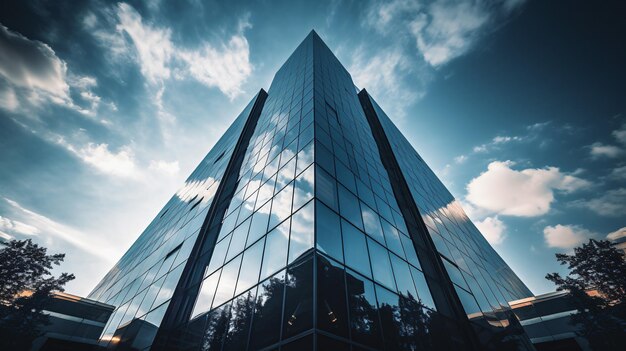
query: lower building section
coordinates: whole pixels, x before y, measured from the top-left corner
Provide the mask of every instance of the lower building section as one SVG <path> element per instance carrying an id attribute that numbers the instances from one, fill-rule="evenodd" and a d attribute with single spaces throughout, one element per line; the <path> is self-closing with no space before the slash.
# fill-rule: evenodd
<path id="1" fill-rule="evenodd" d="M 178 329 L 170 339 L 169 348 L 188 351 L 197 350 L 319 350 L 426 350 L 459 349 L 460 345 L 453 340 L 460 338 L 450 323 L 433 309 L 432 301 L 429 296 L 419 297 L 415 294 L 400 295 L 315 250 L 311 250 L 286 268 L 278 272 L 251 289 L 197 317 Z M 415 285 L 411 280 L 405 284 Z"/>
<path id="2" fill-rule="evenodd" d="M 31 351 L 90 350 L 94 349 L 107 321 L 114 310 L 113 306 L 66 293 L 55 293 L 47 304 L 43 313 L 47 315 L 49 324 L 41 327 L 42 335 L 33 342 Z"/>
<path id="3" fill-rule="evenodd" d="M 577 334 L 581 330 L 580 326 L 573 323 L 571 317 L 576 314 L 578 310 L 570 294 L 565 291 L 559 291 L 510 302 L 511 306 L 513 310 L 533 344 L 538 351 L 559 351 L 563 350 L 582 351 L 590 351 L 587 340 Z"/>

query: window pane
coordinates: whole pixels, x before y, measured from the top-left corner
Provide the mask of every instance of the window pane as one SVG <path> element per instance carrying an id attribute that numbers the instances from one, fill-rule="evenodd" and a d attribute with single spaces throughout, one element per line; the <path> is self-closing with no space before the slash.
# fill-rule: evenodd
<path id="1" fill-rule="evenodd" d="M 223 240 L 216 244 L 212 254 L 209 266 L 207 267 L 206 274 L 210 274 L 217 269 L 222 266 L 224 262 L 226 254 L 231 237 L 231 235 Z"/>
<path id="2" fill-rule="evenodd" d="M 360 229 L 364 228 L 363 227 L 360 208 L 358 199 L 343 186 L 339 186 L 339 194 L 340 214 L 345 218 L 356 226 Z"/>
<path id="3" fill-rule="evenodd" d="M 388 251 L 383 247 L 372 240 L 368 238 L 368 244 L 370 255 L 372 262 L 372 267 L 374 280 L 382 284 L 395 291 L 396 290 L 395 281 L 394 283 L 393 273 L 389 259 Z"/>
<path id="4" fill-rule="evenodd" d="M 357 342 L 374 347 L 379 347 L 381 344 L 380 326 L 378 317 L 376 297 L 374 289 L 374 285 L 370 280 L 366 279 L 354 272 L 347 270 L 346 278 L 349 304 L 350 324 L 352 339 Z"/>
<path id="5" fill-rule="evenodd" d="M 317 214 L 316 218 L 317 236 L 317 249 L 325 253 L 342 262 L 343 262 L 343 254 L 340 221 L 340 217 L 323 204 L 317 202 Z"/>
<path id="6" fill-rule="evenodd" d="M 418 294 L 421 303 L 425 306 L 434 310 L 436 309 L 431 293 L 423 273 L 411 266 L 411 271 L 412 275 Z"/>
<path id="7" fill-rule="evenodd" d="M 314 244 L 314 201 L 311 201 L 292 216 L 291 223 L 291 228 L 289 252 L 289 264 L 295 260 L 308 250 L 312 248 Z"/>
<path id="8" fill-rule="evenodd" d="M 230 315 L 230 308 L 229 304 L 227 304 L 210 312 L 208 316 L 207 326 L 205 330 L 202 342 L 202 350 L 220 350 L 225 332 L 227 328 Z"/>
<path id="9" fill-rule="evenodd" d="M 173 294 L 183 270 L 184 265 L 179 265 L 178 267 L 171 271 L 165 276 L 165 280 L 154 303 L 154 306 L 158 306 L 162 303 L 171 298 Z"/>
<path id="10" fill-rule="evenodd" d="M 329 207 L 336 211 L 339 211 L 338 206 L 337 185 L 335 179 L 333 178 L 325 171 L 321 167 L 317 167 L 316 172 L 317 172 L 316 187 L 316 196 Z"/>
<path id="11" fill-rule="evenodd" d="M 402 322 L 400 317 L 399 296 L 382 287 L 377 285 L 376 289 L 381 325 L 386 347 L 393 350 L 402 349 L 401 344 L 400 332 L 402 329 Z"/>
<path id="12" fill-rule="evenodd" d="M 345 254 L 345 261 L 347 265 L 368 277 L 372 276 L 370 267 L 369 256 L 367 248 L 365 235 L 356 228 L 346 221 L 342 219 L 341 222 Z"/>
<path id="13" fill-rule="evenodd" d="M 418 259 L 413 242 L 412 241 L 412 240 L 404 235 L 400 234 L 400 237 L 408 262 L 417 267 L 421 269 L 421 266 Z"/>
<path id="14" fill-rule="evenodd" d="M 278 341 L 279 336 L 284 292 L 284 278 L 285 272 L 282 271 L 259 285 L 256 299 L 252 330 L 251 334 L 250 349 L 258 349 Z"/>
<path id="15" fill-rule="evenodd" d="M 242 255 L 240 255 L 225 265 L 222 271 L 217 290 L 214 299 L 213 306 L 218 306 L 232 298 L 234 293 L 236 283 L 240 265 L 241 261 Z"/>
<path id="16" fill-rule="evenodd" d="M 191 317 L 194 318 L 200 314 L 205 312 L 211 309 L 212 302 L 214 297 L 220 274 L 220 271 L 217 271 L 207 278 L 202 282 L 201 288 L 197 297 Z"/>
<path id="17" fill-rule="evenodd" d="M 238 254 L 244 249 L 249 228 L 250 222 L 250 218 L 249 218 L 234 230 L 231 241 L 226 258 L 226 262 L 227 261 L 234 257 Z"/>
<path id="18" fill-rule="evenodd" d="M 286 219 L 291 215 L 291 211 L 293 187 L 293 183 L 290 183 L 276 195 L 272 201 L 272 210 L 270 220 L 269 228 L 272 228 Z"/>
<path id="19" fill-rule="evenodd" d="M 296 210 L 303 206 L 306 203 L 313 197 L 314 187 L 314 168 L 310 167 L 299 176 L 296 180 L 295 185 L 293 205 L 293 209 Z"/>
<path id="20" fill-rule="evenodd" d="M 232 301 L 230 312 L 231 312 L 230 320 L 225 337 L 222 351 L 232 350 L 237 351 L 246 349 L 254 304 L 255 298 L 254 291 L 250 292 L 250 291 Z"/>
<path id="21" fill-rule="evenodd" d="M 249 234 L 247 241 L 247 246 L 252 244 L 262 236 L 267 233 L 267 229 L 269 218 L 269 214 L 271 206 L 271 203 L 267 203 L 255 213 L 252 217 L 250 229 Z"/>
<path id="22" fill-rule="evenodd" d="M 365 231 L 366 233 L 382 243 L 385 243 L 380 223 L 379 216 L 370 208 L 366 204 L 361 203 L 361 207 L 362 215 Z"/>
<path id="23" fill-rule="evenodd" d="M 392 253 L 390 256 L 392 263 L 396 285 L 400 294 L 406 297 L 409 297 L 417 300 L 418 296 L 417 292 L 413 283 L 408 263 L 402 260 Z"/>
<path id="24" fill-rule="evenodd" d="M 270 275 L 286 266 L 288 247 L 289 228 L 290 224 L 290 221 L 285 221 L 273 230 L 267 235 L 260 280 L 264 279 Z"/>
<path id="25" fill-rule="evenodd" d="M 480 308 L 472 295 L 463 289 L 455 285 L 454 287 L 466 313 L 468 316 L 480 312 Z"/>
<path id="26" fill-rule="evenodd" d="M 382 224 L 388 249 L 392 251 L 402 258 L 404 258 L 404 252 L 400 240 L 399 233 L 396 228 L 386 221 L 382 219 Z"/>
<path id="27" fill-rule="evenodd" d="M 318 328 L 346 338 L 348 337 L 347 307 L 345 289 L 344 271 L 343 266 L 337 264 L 323 256 L 318 256 L 318 309 L 317 314 Z"/>
<path id="28" fill-rule="evenodd" d="M 244 252 L 240 273 L 238 279 L 235 296 L 237 295 L 258 283 L 259 275 L 259 270 L 260 270 L 264 244 L 264 240 L 260 240 Z"/>
<path id="29" fill-rule="evenodd" d="M 283 322 L 283 338 L 290 337 L 313 327 L 313 308 L 312 304 L 313 290 L 312 259 L 310 258 L 295 265 L 289 269 L 287 273 L 285 307 Z"/>

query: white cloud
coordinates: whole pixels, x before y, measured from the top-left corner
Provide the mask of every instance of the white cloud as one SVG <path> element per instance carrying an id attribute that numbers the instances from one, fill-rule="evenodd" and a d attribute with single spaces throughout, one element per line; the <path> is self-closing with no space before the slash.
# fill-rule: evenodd
<path id="1" fill-rule="evenodd" d="M 422 94 L 416 93 L 411 89 L 407 89 L 403 83 L 403 77 L 410 69 L 409 58 L 398 49 L 392 50 L 380 51 L 372 55 L 367 55 L 362 48 L 354 52 L 349 70 L 356 85 L 367 89 L 369 93 L 378 99 L 389 102 L 389 105 L 393 108 L 389 111 L 391 116 L 398 118 L 403 118 L 405 107 L 420 98 Z"/>
<path id="2" fill-rule="evenodd" d="M 626 179 L 626 166 L 620 166 L 622 167 L 618 167 L 612 170 L 609 176 L 610 178 L 619 180 L 622 179 Z"/>
<path id="3" fill-rule="evenodd" d="M 626 123 L 624 124 L 622 124 L 621 128 L 612 132 L 613 137 L 619 142 L 626 145 Z"/>
<path id="4" fill-rule="evenodd" d="M 199 51 L 181 52 L 179 57 L 186 62 L 188 66 L 189 75 L 203 84 L 208 87 L 216 87 L 232 99 L 243 92 L 241 87 L 252 71 L 252 67 L 249 57 L 249 46 L 246 38 L 243 34 L 243 30 L 251 25 L 246 22 L 242 22 L 238 34 L 234 35 L 229 41 L 220 48 L 216 48 L 206 43 Z"/>
<path id="5" fill-rule="evenodd" d="M 506 225 L 496 216 L 494 217 L 488 217 L 481 221 L 473 222 L 476 226 L 490 244 L 495 245 L 501 244 L 505 238 Z"/>
<path id="6" fill-rule="evenodd" d="M 0 216 L 0 229 L 5 232 L 8 232 L 14 234 L 19 234 L 31 236 L 36 235 L 41 231 L 35 227 L 25 223 Z"/>
<path id="7" fill-rule="evenodd" d="M 131 149 L 127 147 L 123 147 L 116 153 L 109 150 L 109 146 L 105 143 L 101 144 L 88 143 L 84 148 L 76 151 L 76 155 L 85 162 L 93 166 L 104 173 L 122 177 L 134 177 L 138 176 L 137 169 L 135 164 L 134 155 Z"/>
<path id="8" fill-rule="evenodd" d="M 208 87 L 215 87 L 232 99 L 243 92 L 241 88 L 246 79 L 251 73 L 253 68 L 249 58 L 249 46 L 246 38 L 243 33 L 250 25 L 246 20 L 240 23 L 237 33 L 231 37 L 229 41 L 217 47 L 206 42 L 202 43 L 199 50 L 189 50 L 176 46 L 171 39 L 172 34 L 170 28 L 161 28 L 145 23 L 139 13 L 132 7 L 125 3 L 119 3 L 117 10 L 117 15 L 120 20 L 116 30 L 129 36 L 136 50 L 141 71 L 151 84 L 161 83 L 171 77 L 177 79 L 192 78 Z M 161 84 L 161 95 L 163 88 Z M 111 41 L 107 36 L 106 40 Z"/>
<path id="9" fill-rule="evenodd" d="M 571 203 L 572 206 L 582 208 L 586 208 L 600 215 L 610 217 L 615 217 L 626 216 L 626 188 L 618 188 L 606 191 L 601 196 L 587 200 L 578 200 Z"/>
<path id="10" fill-rule="evenodd" d="M 126 33 L 132 40 L 136 48 L 141 68 L 141 73 L 153 83 L 159 80 L 169 78 L 171 72 L 168 65 L 173 55 L 174 50 L 174 46 L 171 41 L 171 31 L 168 29 L 155 28 L 151 26 L 144 24 L 139 13 L 134 10 L 131 6 L 125 3 L 119 3 L 117 12 L 120 22 L 117 29 Z"/>
<path id="11" fill-rule="evenodd" d="M 66 63 L 58 58 L 52 48 L 46 44 L 38 41 L 32 41 L 18 33 L 11 31 L 6 27 L 0 25 L 0 74 L 15 87 L 25 89 L 36 95 L 31 98 L 37 100 L 46 98 L 60 104 L 65 104 L 69 102 L 69 86 L 65 80 L 67 71 Z"/>
<path id="12" fill-rule="evenodd" d="M 468 158 L 466 155 L 460 155 L 454 158 L 455 163 L 460 164 L 464 163 Z"/>
<path id="13" fill-rule="evenodd" d="M 155 171 L 171 175 L 177 175 L 180 169 L 178 161 L 166 162 L 168 161 L 161 160 L 155 161 L 157 160 L 152 160 L 149 165 L 149 169 Z"/>
<path id="14" fill-rule="evenodd" d="M 621 238 L 626 237 L 626 227 L 622 227 L 622 228 L 608 234 L 606 238 L 609 240 L 616 240 Z"/>
<path id="15" fill-rule="evenodd" d="M 435 1 L 428 6 L 428 11 L 419 13 L 410 25 L 410 29 L 415 38 L 417 47 L 426 62 L 435 67 L 439 66 L 467 52 L 472 45 L 482 27 L 489 21 L 490 15 L 479 3 L 469 2 Z"/>
<path id="16" fill-rule="evenodd" d="M 603 144 L 599 142 L 596 142 L 589 146 L 590 150 L 590 153 L 593 158 L 600 158 L 604 157 L 609 158 L 615 158 L 623 154 L 624 151 L 620 148 L 616 146 Z"/>
<path id="17" fill-rule="evenodd" d="M 66 141 L 64 137 L 51 135 L 46 139 L 61 146 L 87 164 L 93 167 L 103 173 L 124 178 L 138 178 L 142 175 L 136 165 L 134 153 L 130 147 L 126 146 L 120 148 L 118 152 L 113 152 L 109 149 L 109 145 L 105 143 L 96 144 L 91 142 L 81 147 L 72 144 Z"/>
<path id="18" fill-rule="evenodd" d="M 99 240 L 98 236 L 91 236 L 72 227 L 57 222 L 45 216 L 23 207 L 17 202 L 7 198 L 3 198 L 12 208 L 20 218 L 23 223 L 28 223 L 27 226 L 32 233 L 35 229 L 39 237 L 57 238 L 73 245 L 78 248 L 107 262 L 112 262 L 116 254 L 109 250 L 111 246 Z"/>
<path id="19" fill-rule="evenodd" d="M 595 235 L 594 233 L 586 229 L 576 225 L 564 225 L 558 224 L 555 226 L 548 226 L 544 228 L 543 233 L 546 244 L 550 247 L 565 249 L 570 249 L 579 245 Z"/>
<path id="20" fill-rule="evenodd" d="M 467 186 L 468 193 L 466 199 L 474 205 L 490 212 L 505 215 L 528 217 L 538 216 L 548 212 L 554 199 L 554 191 L 558 190 L 568 193 L 590 185 L 589 181 L 561 172 L 557 167 L 548 167 L 541 169 L 526 169 L 519 171 L 510 168 L 515 164 L 510 161 L 494 161 L 489 164 L 487 171 L 482 173 L 477 177 L 471 180 Z"/>
<path id="21" fill-rule="evenodd" d="M 380 33 L 400 37 L 399 33 L 410 33 L 411 37 L 425 62 L 434 67 L 440 66 L 468 52 L 490 24 L 496 24 L 497 20 L 508 15 L 522 4 L 525 0 L 493 1 L 465 1 L 435 0 L 427 3 L 423 2 L 406 0 L 393 0 L 389 1 L 374 1 L 370 7 L 366 19 L 366 24 Z"/>
<path id="22" fill-rule="evenodd" d="M 0 106 L 5 109 L 14 112 L 25 103 L 29 106 L 41 106 L 48 101 L 71 109 L 83 114 L 93 116 L 100 103 L 100 98 L 90 90 L 98 84 L 93 77 L 76 77 L 69 75 L 66 63 L 58 57 L 52 48 L 48 45 L 39 41 L 31 40 L 20 34 L 0 25 L 0 78 L 4 79 L 8 85 L 0 87 Z M 83 107 L 71 99 L 70 94 L 71 89 L 76 89 L 84 102 L 88 104 L 88 108 Z"/>

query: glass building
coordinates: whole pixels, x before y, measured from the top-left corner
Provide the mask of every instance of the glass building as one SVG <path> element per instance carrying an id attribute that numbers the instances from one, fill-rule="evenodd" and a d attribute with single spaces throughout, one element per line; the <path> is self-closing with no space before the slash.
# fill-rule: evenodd
<path id="1" fill-rule="evenodd" d="M 365 89 L 358 91 L 350 75 L 315 32 L 311 32 L 276 74 L 267 93 L 261 89 L 193 173 L 89 297 L 117 307 L 100 338 L 101 347 L 122 350 L 529 350 L 532 345 L 506 302 L 533 295 L 480 234 L 460 206 Z"/>

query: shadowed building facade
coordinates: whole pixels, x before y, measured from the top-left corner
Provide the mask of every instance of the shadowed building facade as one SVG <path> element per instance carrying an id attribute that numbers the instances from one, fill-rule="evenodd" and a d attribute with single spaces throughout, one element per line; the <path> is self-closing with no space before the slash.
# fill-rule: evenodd
<path id="1" fill-rule="evenodd" d="M 459 205 L 366 90 L 357 90 L 350 75 L 315 32 L 311 32 L 277 73 L 267 93 L 261 89 L 185 183 L 89 297 L 117 306 L 100 339 L 102 347 L 121 350 L 455 350 L 525 350 L 533 348 L 506 302 L 533 295 L 479 233 Z"/>

